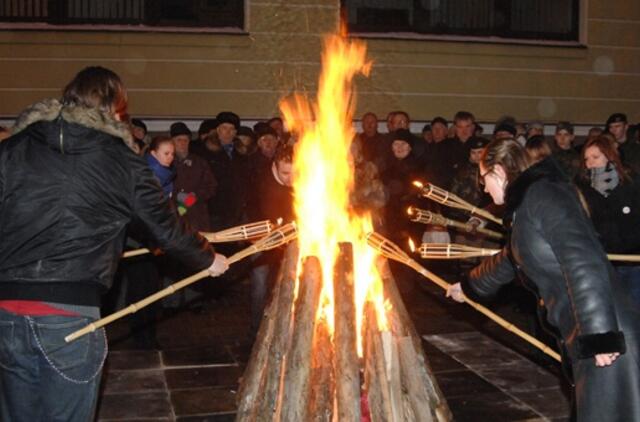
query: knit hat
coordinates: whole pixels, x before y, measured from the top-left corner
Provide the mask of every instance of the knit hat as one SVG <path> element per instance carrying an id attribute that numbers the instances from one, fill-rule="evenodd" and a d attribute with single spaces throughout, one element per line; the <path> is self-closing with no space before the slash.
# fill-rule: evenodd
<path id="1" fill-rule="evenodd" d="M 183 122 L 174 122 L 170 127 L 170 137 L 174 137 L 182 135 L 187 135 L 191 140 L 192 133 L 185 123 Z"/>
<path id="2" fill-rule="evenodd" d="M 614 113 L 609 116 L 606 122 L 606 123 L 605 127 L 608 128 L 610 124 L 615 123 L 620 123 L 618 122 L 626 123 L 628 122 L 626 114 L 620 113 Z"/>
<path id="3" fill-rule="evenodd" d="M 198 136 L 209 133 L 210 131 L 218 127 L 218 123 L 216 119 L 206 119 L 201 122 L 201 123 L 198 130 Z"/>
<path id="4" fill-rule="evenodd" d="M 517 134 L 517 131 L 515 127 L 507 123 L 502 123 L 495 127 L 494 132 L 494 134 L 503 131 L 510 133 L 514 138 Z"/>
<path id="5" fill-rule="evenodd" d="M 134 119 L 131 119 L 131 125 L 142 129 L 144 130 L 145 134 L 148 132 L 146 124 L 141 120 L 136 118 L 132 118 Z"/>
<path id="6" fill-rule="evenodd" d="M 409 130 L 405 129 L 398 129 L 392 133 L 392 141 L 400 140 L 405 142 L 407 143 L 412 147 L 413 147 L 414 141 L 414 137 Z"/>
<path id="7" fill-rule="evenodd" d="M 218 125 L 225 123 L 231 124 L 238 130 L 240 126 L 240 119 L 238 115 L 232 112 L 226 111 L 224 112 L 220 112 L 216 117 L 216 118 Z"/>
<path id="8" fill-rule="evenodd" d="M 255 142 L 257 139 L 256 135 L 252 129 L 248 127 L 244 126 L 240 126 L 237 132 L 238 137 L 239 136 L 247 136 L 249 137 Z"/>
<path id="9" fill-rule="evenodd" d="M 273 135 L 276 139 L 278 135 L 275 129 L 268 125 L 265 126 L 260 126 L 259 128 L 255 128 L 255 131 L 257 139 L 259 139 L 264 136 L 269 135 Z"/>
<path id="10" fill-rule="evenodd" d="M 466 142 L 469 147 L 469 149 L 480 149 L 484 148 L 489 144 L 489 140 L 485 138 L 476 136 L 473 136 Z"/>
<path id="11" fill-rule="evenodd" d="M 422 129 L 422 133 L 429 132 L 433 129 L 431 129 L 431 124 L 428 124 L 428 123 L 424 125 Z"/>

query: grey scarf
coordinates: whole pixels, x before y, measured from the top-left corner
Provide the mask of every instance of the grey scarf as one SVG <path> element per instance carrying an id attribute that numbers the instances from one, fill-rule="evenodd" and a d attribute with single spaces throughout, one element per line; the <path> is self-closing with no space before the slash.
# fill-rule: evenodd
<path id="1" fill-rule="evenodd" d="M 605 197 L 608 197 L 611 192 L 616 188 L 619 182 L 619 176 L 617 171 L 612 163 L 608 162 L 604 167 L 593 168 L 588 170 L 592 187 Z"/>

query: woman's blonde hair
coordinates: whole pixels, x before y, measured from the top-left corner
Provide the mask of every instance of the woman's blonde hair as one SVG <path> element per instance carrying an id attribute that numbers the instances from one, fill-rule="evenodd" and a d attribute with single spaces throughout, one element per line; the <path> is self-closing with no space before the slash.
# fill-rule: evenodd
<path id="1" fill-rule="evenodd" d="M 507 178 L 507 182 L 511 183 L 515 179 L 528 168 L 532 165 L 532 161 L 524 148 L 512 138 L 498 139 L 489 143 L 483 152 L 481 160 L 482 166 L 490 171 L 498 164 L 502 166 L 506 173 Z"/>

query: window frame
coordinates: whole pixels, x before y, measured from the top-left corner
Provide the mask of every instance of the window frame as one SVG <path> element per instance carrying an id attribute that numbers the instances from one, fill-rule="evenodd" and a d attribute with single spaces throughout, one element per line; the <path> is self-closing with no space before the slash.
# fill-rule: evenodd
<path id="1" fill-rule="evenodd" d="M 121 32 L 144 33 L 176 33 L 195 34 L 199 33 L 210 34 L 230 34 L 247 35 L 249 24 L 249 6 L 250 0 L 243 0 L 243 18 L 242 27 L 230 27 L 180 26 L 160 25 L 156 26 L 140 24 L 98 24 L 94 23 L 78 24 L 58 24 L 43 22 L 14 22 L 0 21 L 0 31 L 54 31 L 59 32 L 63 31 L 78 32 Z"/>
<path id="2" fill-rule="evenodd" d="M 364 31 L 349 31 L 349 35 L 355 38 L 389 40 L 426 41 L 458 42 L 467 43 L 502 44 L 513 45 L 536 46 L 565 47 L 577 47 L 582 48 L 586 47 L 587 41 L 587 27 L 588 17 L 587 12 L 588 0 L 576 0 L 578 7 L 577 13 L 573 12 L 578 20 L 577 25 L 577 40 L 560 40 L 513 38 L 503 37 L 496 35 L 485 36 L 473 35 L 445 34 L 435 34 L 407 31 L 372 32 Z M 344 26 L 348 29 L 348 24 L 346 14 L 346 2 L 349 0 L 340 0 L 341 17 Z"/>

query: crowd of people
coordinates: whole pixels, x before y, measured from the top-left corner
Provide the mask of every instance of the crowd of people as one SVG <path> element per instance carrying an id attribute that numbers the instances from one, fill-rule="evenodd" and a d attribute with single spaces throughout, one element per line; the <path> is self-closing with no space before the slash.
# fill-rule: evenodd
<path id="1" fill-rule="evenodd" d="M 207 267 L 217 282 L 202 283 L 205 302 L 224 283 L 247 276 L 251 282 L 252 332 L 256 332 L 281 251 L 266 252 L 228 270 L 225 257 L 244 246 L 241 242 L 220 245 L 215 251 L 197 232 L 210 232 L 265 219 L 287 222 L 293 220 L 293 162 L 297 133 L 288 133 L 279 116 L 244 127 L 238 115 L 227 110 L 201 122 L 196 134 L 182 121 L 172 123 L 167 133 L 149 135 L 144 121 L 126 116 L 126 95 L 119 77 L 105 68 L 93 67 L 81 71 L 65 88 L 62 100 L 43 101 L 24 111 L 12 128 L 2 131 L 0 146 L 0 399 L 1 420 L 39 420 L 41 415 L 62 412 L 58 420 L 87 420 L 93 412 L 106 344 L 101 331 L 89 335 L 72 354 L 62 340 L 66 334 L 99 316 L 100 296 L 111 286 L 123 248 L 150 247 L 155 253 L 120 262 L 119 275 L 129 281 L 131 303 L 158 289 L 164 276 L 174 280 Z M 472 113 L 460 110 L 451 121 L 438 115 L 417 134 L 411 132 L 410 115 L 403 110 L 386 115 L 386 132 L 375 113 L 366 112 L 352 146 L 356 186 L 352 196 L 353 207 L 371 210 L 376 229 L 403 247 L 409 238 L 430 242 L 488 243 L 479 232 L 454 233 L 440 226 L 412 223 L 405 212 L 409 206 L 429 209 L 477 227 L 495 224 L 445 208 L 421 197 L 412 183 L 417 180 L 434 184 L 505 219 L 505 239 L 503 252 L 484 262 L 447 293 L 456 300 L 488 298 L 519 274 L 542 301 L 549 323 L 557 329 L 557 339 L 574 376 L 579 420 L 637 420 L 640 413 L 640 378 L 636 329 L 640 304 L 640 266 L 623 261 L 610 265 L 605 253 L 640 254 L 640 131 L 621 113 L 612 114 L 603 126 L 590 129 L 587 138 L 578 143 L 571 122 L 557 122 L 553 137 L 546 137 L 543 122 L 522 123 L 509 116 L 495 122 L 493 133 L 486 135 Z M 141 332 L 140 347 L 156 347 L 153 335 L 147 336 L 155 318 L 153 308 L 138 315 Z M 611 407 L 600 407 L 598 398 L 615 394 L 618 419 L 587 418 Z M 66 360 L 83 354 L 83 364 L 66 370 Z M 399 280 L 410 279 L 402 266 L 392 266 Z M 33 404 L 44 397 L 49 397 L 46 407 Z M 78 388 L 61 387 L 65 382 Z"/>

